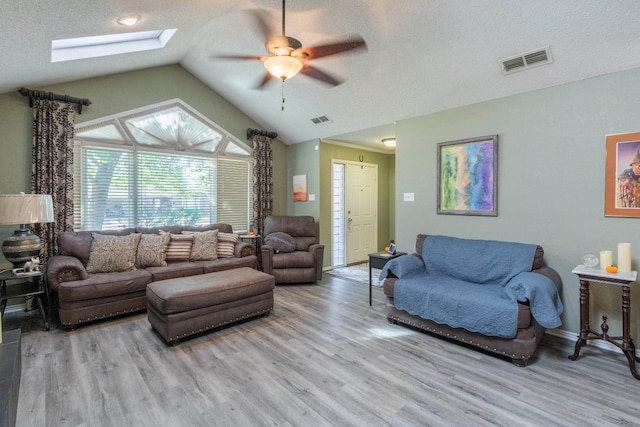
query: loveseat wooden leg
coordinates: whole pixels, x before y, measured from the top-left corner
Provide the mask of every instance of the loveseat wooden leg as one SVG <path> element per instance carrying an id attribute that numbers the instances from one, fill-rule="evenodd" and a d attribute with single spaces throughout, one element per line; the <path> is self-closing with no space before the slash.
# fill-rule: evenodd
<path id="1" fill-rule="evenodd" d="M 524 367 L 527 365 L 528 359 L 512 359 L 512 363 L 516 366 L 519 367 Z"/>

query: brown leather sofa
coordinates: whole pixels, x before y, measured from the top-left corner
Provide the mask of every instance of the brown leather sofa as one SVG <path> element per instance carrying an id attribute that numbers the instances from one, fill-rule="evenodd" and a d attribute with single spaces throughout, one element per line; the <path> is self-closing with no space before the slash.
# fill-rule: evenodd
<path id="1" fill-rule="evenodd" d="M 398 309 L 394 304 L 394 286 L 398 278 L 389 272 L 383 283 L 383 289 L 387 299 L 386 307 L 388 322 L 395 324 L 404 324 L 430 333 L 439 335 L 447 339 L 454 340 L 509 359 L 517 366 L 525 366 L 534 353 L 546 329 L 537 322 L 531 313 L 528 302 L 518 303 L 517 332 L 516 337 L 509 339 L 486 335 L 461 328 L 456 328 L 414 315 L 410 315 L 407 311 Z M 542 247 L 538 246 L 530 272 L 540 274 L 550 279 L 560 292 L 562 288 L 562 282 L 558 273 L 553 269 L 544 265 L 543 258 L 544 252 Z M 416 253 L 407 255 L 422 258 L 423 245 L 428 236 L 424 234 L 418 234 L 416 241 Z"/>
<path id="2" fill-rule="evenodd" d="M 196 275 L 242 267 L 257 268 L 257 259 L 254 246 L 248 243 L 236 242 L 233 257 L 202 261 L 168 262 L 166 266 L 154 266 L 136 269 L 131 271 L 88 273 L 86 269 L 89 259 L 92 242 L 92 231 L 65 232 L 58 237 L 58 253 L 47 261 L 46 273 L 49 287 L 57 297 L 58 311 L 61 324 L 70 329 L 82 323 L 147 309 L 146 287 L 150 282 Z M 176 234 L 186 231 L 194 232 L 212 230 L 232 234 L 232 227 L 228 224 L 215 224 L 201 227 L 191 226 L 167 226 L 148 228 L 130 228 L 113 231 L 93 231 L 98 234 L 125 236 L 135 233 L 148 234 L 159 234 L 160 230 Z"/>
<path id="3" fill-rule="evenodd" d="M 264 228 L 265 243 L 261 247 L 263 271 L 274 276 L 276 284 L 281 283 L 306 283 L 315 282 L 322 278 L 322 272 L 324 245 L 318 243 L 318 233 L 314 218 L 310 216 L 269 216 L 265 219 Z M 293 238 L 295 249 L 291 252 L 282 252 L 267 243 L 271 233 L 285 233 Z"/>

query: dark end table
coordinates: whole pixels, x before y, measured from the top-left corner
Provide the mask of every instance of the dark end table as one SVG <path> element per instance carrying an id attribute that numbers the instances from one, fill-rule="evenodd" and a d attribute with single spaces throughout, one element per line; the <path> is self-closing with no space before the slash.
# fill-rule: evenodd
<path id="1" fill-rule="evenodd" d="M 389 260 L 408 254 L 405 252 L 397 252 L 393 255 L 383 251 L 383 252 L 372 253 L 368 255 L 369 259 L 369 305 L 372 306 L 372 268 L 382 269 L 386 264 Z"/>
<path id="2" fill-rule="evenodd" d="M 4 316 L 7 300 L 14 298 L 28 297 L 32 296 L 37 301 L 38 307 L 44 323 L 45 330 L 49 330 L 50 326 L 45 309 L 45 300 L 48 305 L 49 300 L 49 296 L 45 273 L 41 271 L 26 275 L 15 274 L 10 270 L 0 273 L 0 311 Z M 17 282 L 8 285 L 7 282 Z"/>

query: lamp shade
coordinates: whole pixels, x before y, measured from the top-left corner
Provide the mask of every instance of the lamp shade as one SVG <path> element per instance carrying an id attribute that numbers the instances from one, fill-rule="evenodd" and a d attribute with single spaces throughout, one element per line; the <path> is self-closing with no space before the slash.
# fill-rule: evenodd
<path id="1" fill-rule="evenodd" d="M 285 80 L 294 76 L 303 68 L 303 64 L 299 59 L 286 55 L 280 56 L 272 56 L 266 59 L 264 63 L 266 69 L 275 77 Z"/>
<path id="2" fill-rule="evenodd" d="M 20 193 L 22 194 L 16 194 L 0 195 L 0 225 L 32 224 L 37 223 L 46 223 L 54 221 L 53 203 L 51 195 L 29 194 Z"/>

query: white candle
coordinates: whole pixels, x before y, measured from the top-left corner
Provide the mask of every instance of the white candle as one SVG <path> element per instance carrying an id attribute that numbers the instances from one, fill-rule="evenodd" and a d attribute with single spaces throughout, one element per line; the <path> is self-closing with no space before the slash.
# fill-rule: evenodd
<path id="1" fill-rule="evenodd" d="M 631 272 L 631 243 L 618 243 L 618 263 L 617 267 L 619 272 Z"/>
<path id="2" fill-rule="evenodd" d="M 613 254 L 611 250 L 604 250 L 600 251 L 600 268 L 602 269 L 606 269 L 606 267 L 612 265 L 612 260 Z"/>

